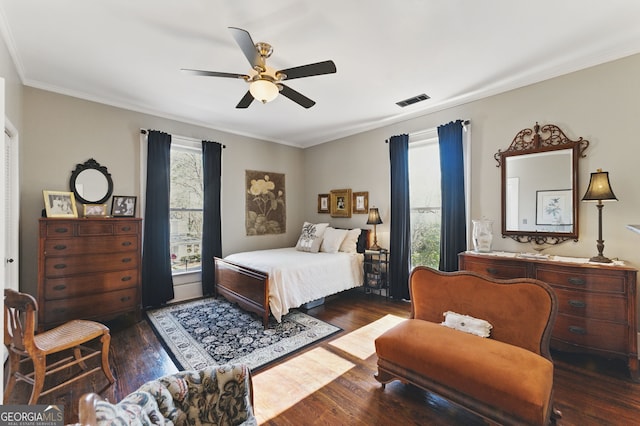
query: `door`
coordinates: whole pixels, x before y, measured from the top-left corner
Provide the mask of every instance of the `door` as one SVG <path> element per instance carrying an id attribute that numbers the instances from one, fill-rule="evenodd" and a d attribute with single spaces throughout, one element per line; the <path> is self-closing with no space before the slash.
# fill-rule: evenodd
<path id="1" fill-rule="evenodd" d="M 19 188 L 18 161 L 18 136 L 17 131 L 5 117 L 4 136 L 4 145 L 2 162 L 3 190 L 2 198 L 3 202 L 2 210 L 4 211 L 2 225 L 4 232 L 4 242 L 5 240 L 3 261 L 4 265 L 4 287 L 19 290 L 19 284 Z"/>

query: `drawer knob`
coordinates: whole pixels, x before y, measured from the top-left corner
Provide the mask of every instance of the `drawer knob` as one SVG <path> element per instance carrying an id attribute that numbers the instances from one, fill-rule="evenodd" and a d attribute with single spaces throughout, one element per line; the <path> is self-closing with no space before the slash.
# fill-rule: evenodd
<path id="1" fill-rule="evenodd" d="M 585 335 L 587 334 L 587 330 L 584 328 L 576 326 L 569 326 L 569 328 L 568 328 L 570 332 L 576 334 Z"/>
<path id="2" fill-rule="evenodd" d="M 121 278 L 121 281 L 125 282 L 128 281 L 129 281 L 133 278 L 130 276 L 125 276 Z"/>
<path id="3" fill-rule="evenodd" d="M 496 268 L 486 268 L 486 271 L 490 274 L 496 274 L 498 273 L 498 269 Z"/>
<path id="4" fill-rule="evenodd" d="M 120 298 L 121 302 L 125 302 L 130 300 L 132 298 L 128 296 L 127 296 L 125 297 Z"/>
<path id="5" fill-rule="evenodd" d="M 569 305 L 576 308 L 584 308 L 586 307 L 586 303 L 584 301 L 576 300 L 569 300 Z"/>
<path id="6" fill-rule="evenodd" d="M 568 280 L 569 283 L 575 285 L 584 285 L 586 284 L 586 280 L 584 278 L 576 277 L 572 277 L 568 278 Z"/>
<path id="7" fill-rule="evenodd" d="M 68 228 L 60 227 L 58 228 L 56 228 L 55 231 L 57 233 L 64 233 L 68 232 Z"/>
<path id="8" fill-rule="evenodd" d="M 62 244 L 57 244 L 59 245 L 55 245 L 54 248 L 56 250 L 63 250 L 67 248 L 67 246 Z"/>
<path id="9" fill-rule="evenodd" d="M 127 247 L 132 245 L 132 242 L 128 241 L 126 241 L 122 243 L 122 247 L 123 246 Z"/>
<path id="10" fill-rule="evenodd" d="M 124 263 L 128 263 L 132 261 L 132 258 L 123 258 L 122 261 Z"/>
<path id="11" fill-rule="evenodd" d="M 130 231 L 131 229 L 131 227 L 129 226 L 124 226 L 120 229 L 123 231 Z"/>
<path id="12" fill-rule="evenodd" d="M 66 285 L 60 284 L 61 285 L 57 285 L 53 287 L 54 290 L 58 290 L 57 291 L 66 289 Z"/>
<path id="13" fill-rule="evenodd" d="M 62 269 L 66 268 L 67 265 L 65 264 L 58 264 L 54 265 L 54 268 L 57 269 Z"/>

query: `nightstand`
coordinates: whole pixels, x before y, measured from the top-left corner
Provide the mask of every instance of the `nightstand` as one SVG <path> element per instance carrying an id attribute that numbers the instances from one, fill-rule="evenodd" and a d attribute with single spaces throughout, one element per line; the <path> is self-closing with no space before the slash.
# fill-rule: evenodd
<path id="1" fill-rule="evenodd" d="M 380 292 L 384 289 L 387 297 L 388 297 L 389 275 L 388 276 L 389 258 L 389 251 L 385 249 L 378 250 L 366 250 L 364 254 L 364 286 L 366 292 L 372 291 L 376 291 Z"/>

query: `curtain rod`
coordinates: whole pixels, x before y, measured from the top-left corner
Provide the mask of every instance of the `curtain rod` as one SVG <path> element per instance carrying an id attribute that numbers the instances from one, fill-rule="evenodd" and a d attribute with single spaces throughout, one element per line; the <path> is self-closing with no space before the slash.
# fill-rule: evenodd
<path id="1" fill-rule="evenodd" d="M 184 139 L 190 139 L 194 141 L 200 141 L 199 139 L 186 137 L 177 135 L 174 136 Z M 148 132 L 146 129 L 140 129 L 140 133 L 145 135 L 149 133 Z M 217 143 L 223 146 L 222 147 L 224 150 L 226 147 L 227 146 L 218 142 L 212 141 L 205 141 L 208 142 Z"/>
<path id="2" fill-rule="evenodd" d="M 415 137 L 420 135 L 429 133 L 433 132 L 437 132 L 437 127 L 433 128 L 416 132 L 408 134 L 411 137 Z M 465 126 L 470 124 L 470 120 L 468 119 L 466 120 L 462 120 L 462 125 Z M 384 143 L 389 143 L 390 139 L 386 139 Z"/>

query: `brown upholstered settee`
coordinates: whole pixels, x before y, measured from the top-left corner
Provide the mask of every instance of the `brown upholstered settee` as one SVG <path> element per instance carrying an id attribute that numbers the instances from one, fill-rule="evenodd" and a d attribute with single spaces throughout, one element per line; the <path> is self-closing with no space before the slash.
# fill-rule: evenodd
<path id="1" fill-rule="evenodd" d="M 548 424 L 561 414 L 553 409 L 553 365 L 549 351 L 549 342 L 557 311 L 557 298 L 550 286 L 543 282 L 531 279 L 497 280 L 471 272 L 458 272 L 446 273 L 423 267 L 413 269 L 410 279 L 412 314 L 410 318 L 384 333 L 375 342 L 378 359 L 378 373 L 375 378 L 384 385 L 396 378 L 435 393 L 495 423 L 537 425 Z M 464 315 L 476 325 L 483 320 L 490 324 L 490 336 L 486 338 L 442 325 L 446 311 Z"/>

